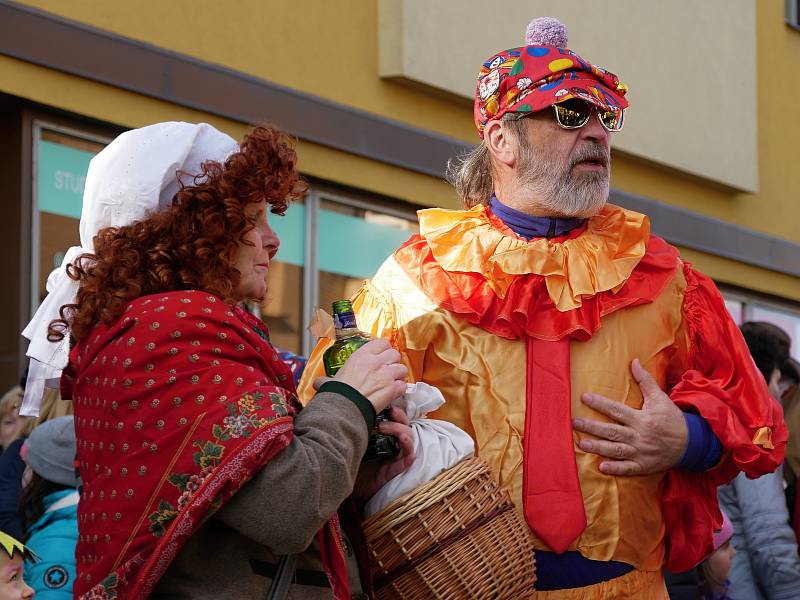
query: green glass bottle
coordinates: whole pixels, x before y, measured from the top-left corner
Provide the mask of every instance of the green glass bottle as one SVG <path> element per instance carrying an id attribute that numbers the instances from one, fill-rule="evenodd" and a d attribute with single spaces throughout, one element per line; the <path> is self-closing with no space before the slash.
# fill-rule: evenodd
<path id="1" fill-rule="evenodd" d="M 370 341 L 369 337 L 358 329 L 352 305 L 349 300 L 338 300 L 332 305 L 336 339 L 335 343 L 323 354 L 323 361 L 326 374 L 331 377 L 335 375 L 349 357 L 359 348 Z M 399 443 L 395 437 L 379 433 L 377 427 L 378 422 L 388 419 L 388 408 L 376 416 L 376 427 L 371 431 L 367 449 L 363 461 L 376 461 L 394 458 L 399 454 Z"/>

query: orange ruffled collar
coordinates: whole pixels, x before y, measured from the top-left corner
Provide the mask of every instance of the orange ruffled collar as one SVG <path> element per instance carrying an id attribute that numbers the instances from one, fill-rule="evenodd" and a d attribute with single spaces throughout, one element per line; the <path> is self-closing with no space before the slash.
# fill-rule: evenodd
<path id="1" fill-rule="evenodd" d="M 504 298 L 510 285 L 518 275 L 533 273 L 544 277 L 549 297 L 560 313 L 582 306 L 582 297 L 591 297 L 600 292 L 619 291 L 645 254 L 650 233 L 648 216 L 608 204 L 600 213 L 588 220 L 586 231 L 577 237 L 552 239 L 540 238 L 528 241 L 502 231 L 492 223 L 491 214 L 482 204 L 468 210 L 458 211 L 439 209 L 419 210 L 420 236 L 425 239 L 434 258 L 445 271 L 479 273 L 498 298 Z"/>

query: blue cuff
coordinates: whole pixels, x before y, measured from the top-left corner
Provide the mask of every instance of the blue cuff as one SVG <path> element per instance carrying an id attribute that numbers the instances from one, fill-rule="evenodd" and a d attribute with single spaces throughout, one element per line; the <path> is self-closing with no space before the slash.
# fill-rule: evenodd
<path id="1" fill-rule="evenodd" d="M 718 463 L 722 455 L 723 447 L 717 436 L 713 432 L 706 420 L 697 414 L 689 412 L 683 412 L 688 432 L 687 446 L 681 459 L 675 467 L 696 472 L 708 471 Z"/>

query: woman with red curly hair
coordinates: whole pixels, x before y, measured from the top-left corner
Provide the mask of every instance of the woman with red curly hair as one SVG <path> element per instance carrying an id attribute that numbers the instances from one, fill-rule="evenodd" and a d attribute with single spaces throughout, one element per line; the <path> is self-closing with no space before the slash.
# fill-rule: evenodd
<path id="1" fill-rule="evenodd" d="M 242 301 L 266 296 L 268 267 L 280 244 L 268 223 L 267 210 L 281 216 L 291 201 L 306 192 L 295 169 L 296 155 L 286 135 L 259 125 L 240 144 L 206 124 L 163 123 L 124 133 L 93 159 L 88 172 L 81 225 L 82 248 L 69 252 L 63 269 L 50 276 L 51 293 L 24 334 L 31 339 L 29 388 L 38 389 L 61 368 L 62 396 L 73 399 L 78 446 L 77 463 L 82 482 L 75 595 L 84 598 L 261 598 L 290 581 L 277 573 L 290 573 L 295 562 L 294 586 L 273 597 L 342 598 L 370 591 L 368 578 L 360 579 L 350 548 L 358 529 L 344 532 L 336 513 L 352 493 L 375 414 L 404 392 L 406 369 L 386 340 L 374 340 L 355 353 L 333 380 L 322 383 L 315 398 L 301 411 L 290 372 L 270 345 L 265 324 L 237 306 Z M 413 461 L 410 430 L 397 410 L 397 422 L 382 423 L 381 430 L 401 438 L 402 457 L 357 482 L 359 492 L 366 496 Z"/>

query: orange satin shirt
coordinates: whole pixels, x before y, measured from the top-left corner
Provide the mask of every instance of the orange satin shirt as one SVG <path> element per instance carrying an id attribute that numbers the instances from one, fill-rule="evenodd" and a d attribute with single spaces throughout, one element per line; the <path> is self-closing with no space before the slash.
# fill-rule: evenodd
<path id="1" fill-rule="evenodd" d="M 665 542 L 669 522 L 679 529 L 680 514 L 705 524 L 699 531 L 677 532 L 676 549 L 693 545 L 694 553 L 683 552 L 691 563 L 711 547 L 712 522 L 716 523 L 715 487 L 742 468 L 753 474 L 776 468 L 782 458 L 786 430 L 737 332 L 727 314 L 715 314 L 722 299 L 691 271 L 690 287 L 682 262 L 651 301 L 603 315 L 600 327 L 585 341 L 570 341 L 572 416 L 608 420 L 581 402 L 581 394 L 593 391 L 637 409 L 642 406 L 642 395 L 630 372 L 630 362 L 636 357 L 683 409 L 697 410 L 708 422 L 729 452 L 710 475 L 665 473 L 646 476 L 616 477 L 602 474 L 597 467 L 602 458 L 583 452 L 577 445 L 583 434 L 573 431 L 573 441 L 588 526 L 571 547 L 590 559 L 623 561 L 648 572 L 661 569 L 665 562 Z M 522 514 L 523 439 L 525 420 L 526 352 L 524 339 L 506 339 L 469 323 L 467 319 L 439 306 L 430 290 L 423 290 L 399 250 L 353 298 L 359 328 L 375 336 L 390 338 L 409 366 L 411 381 L 424 381 L 441 389 L 447 404 L 429 417 L 449 420 L 473 436 L 479 455 L 490 462 L 501 486 L 508 490 Z M 467 211 L 421 210 L 421 234 L 435 261 L 446 272 L 481 273 L 494 294 L 503 298 L 517 274 L 538 273 L 545 278 L 553 310 L 528 316 L 529 323 L 578 310 L 587 298 L 603 293 L 613 294 L 624 285 L 645 253 L 650 227 L 645 216 L 608 205 L 578 238 L 557 242 L 542 239 L 525 242 L 499 226 L 483 206 Z M 321 342 L 310 357 L 300 388 L 301 399 L 310 397 L 310 382 L 321 373 L 321 356 L 328 343 Z M 704 496 L 698 519 L 682 503 L 692 502 L 691 494 Z M 718 359 L 705 366 L 705 345 L 720 353 Z M 731 427 L 725 411 L 731 412 L 741 427 Z M 479 292 L 470 288 L 463 296 L 468 301 Z M 749 396 L 747 410 L 734 405 Z"/>

